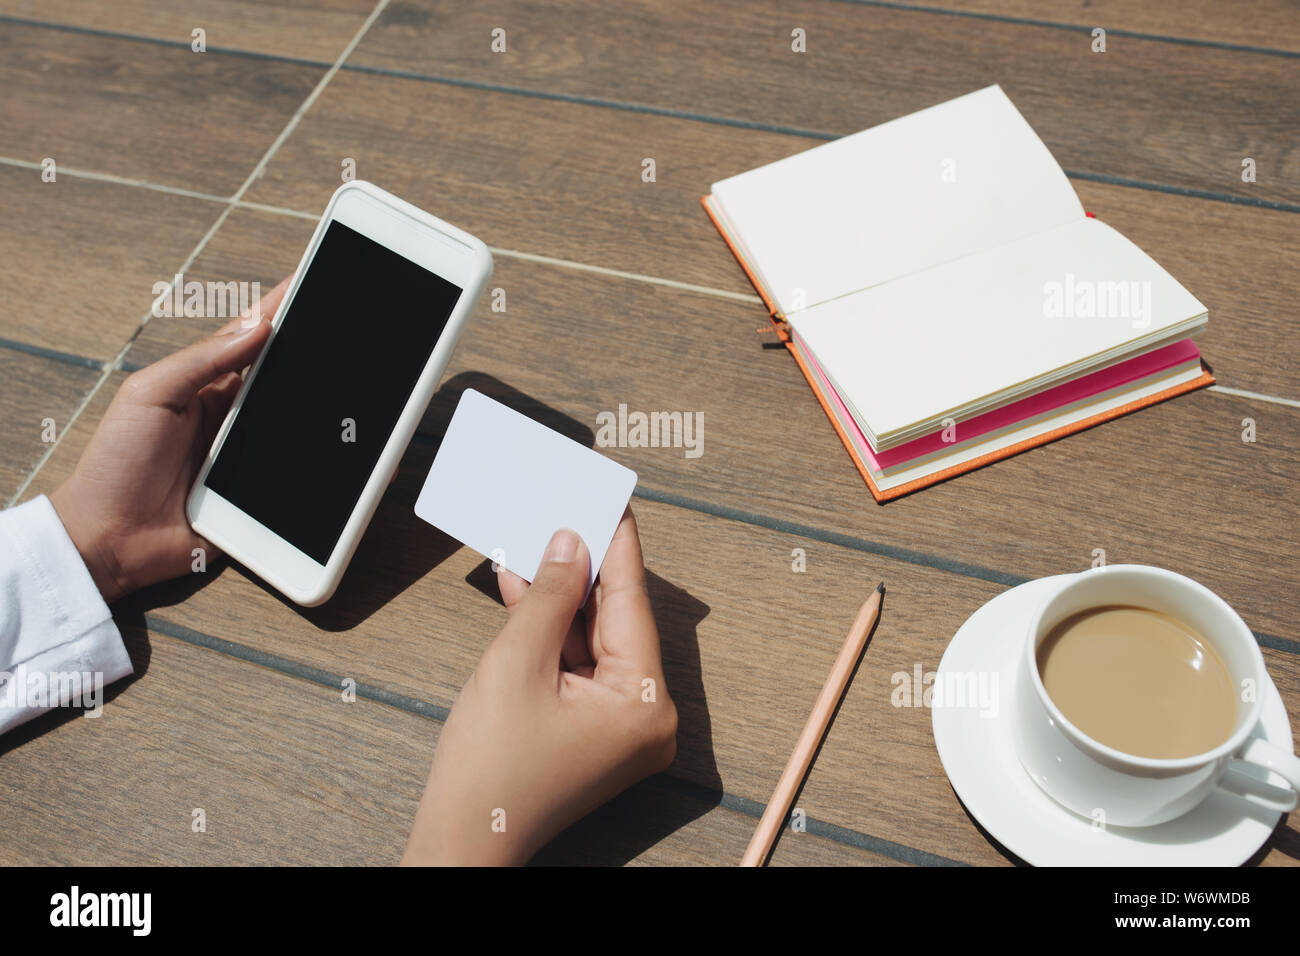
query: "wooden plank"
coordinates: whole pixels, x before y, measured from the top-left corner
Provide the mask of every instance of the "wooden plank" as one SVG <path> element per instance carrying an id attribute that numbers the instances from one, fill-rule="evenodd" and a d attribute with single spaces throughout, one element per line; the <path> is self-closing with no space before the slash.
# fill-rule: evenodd
<path id="1" fill-rule="evenodd" d="M 808 139 L 603 109 L 368 76 L 338 75 L 251 190 L 249 199 L 318 215 L 338 185 L 341 157 L 356 158 L 358 177 L 369 178 L 483 237 L 490 245 L 752 295 L 753 290 L 697 202 L 716 179 L 808 148 Z M 1217 367 L 1222 358 L 1225 385 L 1300 399 L 1300 329 L 1287 319 L 1300 287 L 1293 264 L 1300 250 L 1294 214 L 1088 182 L 1075 183 L 1086 207 L 1125 232 L 1190 288 L 1211 310 L 1210 328 L 1201 339 L 1208 360 Z M 763 317 L 760 307 L 740 311 L 720 302 L 716 307 L 741 317 L 732 328 L 748 343 Z M 642 183 L 640 161 L 645 155 L 657 158 L 658 181 Z M 1207 236 L 1250 237 L 1234 243 L 1207 242 Z M 673 319 L 681 336 L 693 327 Z"/>
<path id="2" fill-rule="evenodd" d="M 1223 594 L 1257 630 L 1287 636 L 1300 610 L 1300 597 L 1285 583 L 1300 576 L 1300 562 L 1286 529 L 1297 513 L 1291 484 L 1300 463 L 1300 417 L 1290 408 L 1206 392 L 1180 398 L 885 505 L 876 506 L 788 354 L 760 348 L 758 309 L 622 279 L 594 276 L 501 258 L 492 284 L 507 291 L 507 313 L 493 313 L 485 299 L 452 361 L 447 379 L 491 391 L 500 383 L 535 398 L 594 434 L 598 413 L 619 409 L 699 412 L 705 421 L 703 456 L 689 459 L 682 448 L 601 449 L 639 472 L 642 487 L 751 513 L 760 521 L 788 521 L 859 539 L 868 550 L 918 552 L 933 562 L 961 561 L 979 574 L 1031 577 L 1086 568 L 1100 547 L 1110 561 L 1160 564 L 1193 576 Z M 240 210 L 210 245 L 213 265 L 247 275 L 263 260 L 273 276 L 292 269 L 312 223 Z M 150 323 L 129 357 L 150 362 L 201 331 L 185 323 Z M 458 393 L 449 387 L 436 399 L 421 429 L 430 439 L 439 435 Z M 1243 420 L 1255 420 L 1257 442 L 1242 443 Z M 1292 352 L 1274 342 L 1281 363 Z"/>
<path id="3" fill-rule="evenodd" d="M 100 377 L 100 371 L 0 348 L 0 417 L 7 425 L 0 433 L 0 502 L 7 502 L 19 489 L 50 449 L 44 420 L 53 419 L 53 436 L 60 436 L 84 396 Z"/>
<path id="4" fill-rule="evenodd" d="M 85 448 L 117 391 L 127 376 L 126 372 L 119 371 L 110 374 L 109 378 L 95 393 L 72 425 L 61 429 L 60 443 L 35 476 L 23 497 L 24 501 L 42 494 L 50 493 L 72 474 L 78 459 Z M 5 351 L 0 351 L 0 358 L 6 355 Z"/>
<path id="5" fill-rule="evenodd" d="M 1066 169 L 1294 203 L 1300 199 L 1300 159 L 1290 147 L 1300 116 L 1293 60 L 1134 38 L 1111 38 L 1105 53 L 1093 53 L 1090 33 L 823 0 L 793 3 L 717 0 L 706 5 L 646 0 L 593 7 L 579 0 L 537 5 L 516 1 L 449 12 L 433 0 L 413 0 L 387 11 L 360 44 L 350 63 L 708 115 L 738 121 L 838 134 L 851 133 L 993 83 L 1001 84 Z M 718 156 L 719 178 L 755 165 L 742 151 Z M 1241 181 L 1241 158 L 1254 157 L 1262 174 L 1254 185 Z M 506 29 L 507 53 L 491 51 L 493 28 Z M 806 32 L 806 53 L 791 52 L 793 28 Z M 667 144 L 654 143 L 666 172 L 673 168 Z M 1226 7 L 1216 20 L 1255 18 Z"/>
<path id="6" fill-rule="evenodd" d="M 1179 3 L 1154 5 L 1140 0 L 964 0 L 944 0 L 938 3 L 927 3 L 916 0 L 895 0 L 906 6 L 1076 25 L 1089 31 L 1095 27 L 1201 41 L 1210 44 L 1233 44 L 1276 50 L 1300 51 L 1300 9 L 1286 0 L 1253 0 L 1249 3 L 1225 4 L 1210 0 L 1183 0 Z"/>
<path id="7" fill-rule="evenodd" d="M 355 159 L 357 177 L 374 181 L 485 239 L 490 245 L 722 288 L 748 297 L 754 294 L 700 208 L 698 200 L 719 172 L 717 148 L 741 131 L 588 107 L 367 75 L 338 73 L 245 198 L 318 215 L 340 182 L 342 160 Z M 806 140 L 785 136 L 785 149 L 765 139 L 754 140 L 774 158 L 807 145 Z M 657 182 L 642 182 L 642 159 L 657 158 Z"/>
<path id="8" fill-rule="evenodd" d="M 90 720 L 67 712 L 41 719 L 0 739 L 0 823 L 8 836 L 0 858 L 5 865 L 389 865 L 400 859 L 441 727 L 434 721 L 361 698 L 347 704 L 337 691 L 154 633 L 122 621 L 139 676 L 111 687 L 102 717 Z M 551 843 L 538 862 L 665 865 L 733 862 L 742 853 L 753 823 L 749 816 L 670 793 L 648 780 Z M 843 861 L 850 849 L 816 837 L 792 847 L 790 860 L 802 864 L 824 860 Z M 862 866 L 894 862 L 857 849 L 851 858 Z M 192 831 L 195 808 L 204 809 L 206 832 Z"/>
<path id="9" fill-rule="evenodd" d="M 756 818 L 681 793 L 657 777 L 629 790 L 569 829 L 540 852 L 533 862 L 538 865 L 678 865 L 734 866 L 739 862 L 757 822 Z M 814 834 L 786 832 L 769 864 L 775 866 L 904 866 L 900 861 Z"/>
<path id="10" fill-rule="evenodd" d="M 200 200 L 64 175 L 50 183 L 42 182 L 40 171 L 0 165 L 0 190 L 5 195 L 6 215 L 0 225 L 0 299 L 9 305 L 0 316 L 0 337 L 28 345 L 65 352 L 100 361 L 114 360 L 152 308 L 154 283 L 170 281 L 219 214 L 222 207 Z"/>
<path id="11" fill-rule="evenodd" d="M 101 717 L 92 720 L 66 712 L 43 718 L 0 739 L 0 776 L 4 792 L 0 815 L 7 838 L 0 854 L 6 864 L 248 865 L 255 863 L 303 865 L 370 865 L 394 863 L 401 855 L 440 728 L 435 722 L 361 699 L 346 704 L 340 693 L 165 637 L 144 634 L 140 627 L 122 623 L 140 675 L 124 686 L 114 685 Z M 206 832 L 192 832 L 194 809 L 205 810 Z"/>
<path id="12" fill-rule="evenodd" d="M 221 195 L 230 195 L 240 186 L 321 77 L 323 68 L 254 58 L 201 54 L 148 42 L 86 35 L 0 22 L 0 85 L 7 93 L 0 102 L 0 129 L 4 129 L 3 156 L 35 162 L 52 157 L 59 165 Z"/>
<path id="13" fill-rule="evenodd" d="M 268 292 L 286 276 L 294 271 L 316 226 L 315 220 L 238 208 L 230 215 L 190 269 L 187 276 L 199 282 L 226 281 L 217 276 L 238 277 L 240 281 L 258 282 L 263 292 Z M 220 319 L 186 319 L 182 320 L 160 319 L 150 321 L 124 357 L 131 368 L 147 365 L 189 343 L 216 332 L 225 322 Z"/>
<path id="14" fill-rule="evenodd" d="M 279 0 L 251 4 L 237 0 L 203 0 L 199 3 L 161 5 L 143 0 L 117 0 L 109 6 L 92 0 L 44 0 L 38 5 L 26 0 L 0 0 L 0 15 L 48 23 L 135 35 L 191 46 L 194 28 L 204 28 L 208 50 L 229 49 L 333 63 L 375 7 L 375 0 Z"/>
<path id="15" fill-rule="evenodd" d="M 782 835 L 767 864 L 772 867 L 817 866 L 821 867 L 906 866 L 902 862 L 842 843 L 804 832 L 796 833 L 787 829 Z"/>
<path id="16" fill-rule="evenodd" d="M 1296 214 L 1258 209 L 1085 182 L 1074 183 L 1085 208 L 1123 233 L 1190 289 L 1209 310 L 1209 326 L 1196 341 L 1222 384 L 1300 401 L 1300 331 L 1290 319 L 1300 298 L 1300 274 L 1292 265 L 1300 259 L 1300 226 Z"/>
<path id="17" fill-rule="evenodd" d="M 680 712 L 679 755 L 671 773 L 692 785 L 765 802 L 865 590 L 883 578 L 891 593 L 885 616 L 799 803 L 809 816 L 877 838 L 965 862 L 998 863 L 1004 858 L 967 819 L 946 781 L 934 750 L 928 711 L 892 706 L 893 673 L 935 669 L 950 636 L 970 613 L 1003 589 L 1000 585 L 661 504 L 637 500 L 652 597 L 663 641 L 667 682 Z M 407 456 L 336 597 L 321 609 L 299 610 L 239 571 L 214 566 L 207 575 L 164 585 L 123 604 L 120 614 L 152 614 L 160 626 L 188 628 L 441 706 L 448 707 L 504 618 L 483 560 L 411 518 L 411 507 L 432 453 L 422 444 Z M 1300 655 L 1267 649 L 1266 660 L 1292 714 L 1293 727 L 1300 727 Z M 796 547 L 804 550 L 807 571 L 794 573 L 792 559 Z M 560 416 L 542 414 L 552 425 L 576 430 Z"/>

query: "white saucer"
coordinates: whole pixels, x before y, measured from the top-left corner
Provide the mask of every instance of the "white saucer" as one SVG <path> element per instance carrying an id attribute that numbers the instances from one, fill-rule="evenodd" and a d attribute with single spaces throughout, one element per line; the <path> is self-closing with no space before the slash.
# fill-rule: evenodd
<path id="1" fill-rule="evenodd" d="M 951 784 L 970 814 L 1007 850 L 1034 865 L 1105 865 L 1122 866 L 1241 865 L 1263 845 L 1279 822 L 1280 814 L 1218 789 L 1186 815 L 1159 826 L 1143 828 L 1093 827 L 1092 821 L 1069 812 L 1041 791 L 1021 766 L 1014 749 L 1010 721 L 1017 668 L 1031 613 L 1073 574 L 1035 580 L 1005 592 L 984 605 L 964 623 L 948 645 L 938 672 L 997 672 L 999 705 L 995 716 L 982 716 L 977 707 L 933 707 L 932 720 L 936 747 Z M 1284 705 L 1273 683 L 1269 680 L 1257 734 L 1290 751 L 1293 739 Z M 1280 776 L 1250 767 L 1241 772 L 1254 772 L 1278 786 L 1286 785 Z"/>

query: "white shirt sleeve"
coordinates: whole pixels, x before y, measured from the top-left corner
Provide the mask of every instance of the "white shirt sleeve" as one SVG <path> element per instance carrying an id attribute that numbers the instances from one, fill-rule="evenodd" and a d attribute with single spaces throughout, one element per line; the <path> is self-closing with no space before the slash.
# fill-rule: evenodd
<path id="1" fill-rule="evenodd" d="M 0 513 L 0 732 L 6 731 L 56 706 L 87 706 L 91 715 L 102 705 L 102 687 L 131 673 L 132 666 L 120 634 L 85 565 L 48 497 L 42 496 Z"/>

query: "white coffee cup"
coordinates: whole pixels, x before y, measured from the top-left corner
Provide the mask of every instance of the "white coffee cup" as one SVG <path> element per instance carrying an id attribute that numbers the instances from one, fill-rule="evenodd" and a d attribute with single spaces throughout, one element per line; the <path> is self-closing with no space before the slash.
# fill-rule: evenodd
<path id="1" fill-rule="evenodd" d="M 1188 812 L 1219 786 L 1281 813 L 1296 809 L 1300 787 L 1300 758 L 1252 734 L 1259 720 L 1264 694 L 1270 685 L 1261 651 L 1252 632 L 1228 604 L 1199 583 L 1167 570 L 1139 565 L 1113 565 L 1081 572 L 1050 597 L 1031 619 L 1016 679 L 1013 713 L 1017 751 L 1022 766 L 1046 794 L 1068 809 L 1109 826 L 1134 827 L 1157 825 Z M 1195 756 L 1173 759 L 1156 759 L 1130 755 L 1092 739 L 1067 720 L 1045 690 L 1037 662 L 1037 648 L 1057 624 L 1078 612 L 1109 605 L 1130 605 L 1157 611 L 1186 623 L 1205 639 L 1225 665 L 1238 692 L 1236 717 L 1231 736 L 1217 747 Z M 1276 787 L 1235 769 L 1239 764 L 1253 764 L 1277 772 L 1291 787 Z"/>

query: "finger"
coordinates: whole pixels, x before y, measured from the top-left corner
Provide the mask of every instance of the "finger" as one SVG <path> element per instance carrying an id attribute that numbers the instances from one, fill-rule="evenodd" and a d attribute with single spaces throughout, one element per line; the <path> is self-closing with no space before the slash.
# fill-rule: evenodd
<path id="1" fill-rule="evenodd" d="M 592 645 L 592 653 L 598 668 L 603 657 L 610 654 L 633 663 L 645 673 L 660 673 L 662 666 L 658 633 L 645 583 L 645 574 L 639 535 L 634 515 L 629 508 L 625 513 L 616 531 L 599 573 L 598 625 Z"/>
<path id="2" fill-rule="evenodd" d="M 562 529 L 552 537 L 533 581 L 515 607 L 513 614 L 502 635 L 508 646 L 507 651 L 525 666 L 536 666 L 544 672 L 558 672 L 563 648 L 572 623 L 587 593 L 589 577 L 589 553 L 581 538 L 572 530 Z"/>
<path id="3" fill-rule="evenodd" d="M 586 620 L 575 615 L 564 638 L 564 647 L 560 655 L 565 668 L 583 676 L 590 676 L 595 663 L 591 653 L 591 648 Z M 528 591 L 528 581 L 498 563 L 497 570 L 497 586 L 500 590 L 500 599 L 512 617 L 519 603 Z M 593 614 L 595 597 L 590 597 L 587 605 Z"/>
<path id="4" fill-rule="evenodd" d="M 210 337 L 181 350 L 132 375 L 135 382 L 132 393 L 149 403 L 168 406 L 184 406 L 202 389 L 228 373 L 239 370 L 253 361 L 267 340 L 270 330 L 270 323 L 264 317 L 250 328 Z"/>
<path id="5" fill-rule="evenodd" d="M 501 565 L 498 565 L 497 579 L 500 592 L 503 602 L 508 612 L 513 615 L 515 608 L 528 589 L 528 584 L 523 578 Z"/>
<path id="6" fill-rule="evenodd" d="M 201 390 L 199 394 L 203 416 L 203 432 L 206 447 L 210 447 L 238 393 L 243 381 L 237 372 L 229 372 Z"/>
<path id="7" fill-rule="evenodd" d="M 579 614 L 571 623 L 562 648 L 561 660 L 565 669 L 589 677 L 595 663 L 590 650 L 587 629 L 584 616 Z"/>
<path id="8" fill-rule="evenodd" d="M 190 562 L 188 570 L 192 573 L 196 573 L 196 563 L 198 556 L 193 552 L 200 551 L 202 556 L 202 567 L 204 571 L 214 562 L 225 555 L 220 548 L 212 544 L 204 537 L 192 532 L 192 546 L 187 556 Z"/>
<path id="9" fill-rule="evenodd" d="M 253 323 L 248 320 L 262 316 L 270 320 L 274 318 L 289 286 L 294 276 L 291 274 L 274 287 L 267 295 L 262 296 L 240 315 L 234 318 L 219 330 L 217 334 L 223 334 L 247 327 Z"/>
<path id="10" fill-rule="evenodd" d="M 562 651 L 562 663 L 566 669 L 589 677 L 594 664 L 590 649 L 588 630 L 586 623 L 587 618 L 576 615 L 565 638 Z M 502 566 L 498 566 L 498 583 L 504 605 L 511 616 L 528 589 L 528 583 L 522 578 Z M 586 605 L 594 616 L 594 597 L 590 597 Z"/>
<path id="11" fill-rule="evenodd" d="M 649 605 L 645 589 L 645 577 L 643 557 L 638 528 L 634 514 L 629 506 L 625 511 L 615 532 L 599 572 L 602 596 L 626 589 L 638 592 L 644 597 L 647 609 Z"/>

